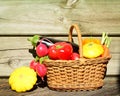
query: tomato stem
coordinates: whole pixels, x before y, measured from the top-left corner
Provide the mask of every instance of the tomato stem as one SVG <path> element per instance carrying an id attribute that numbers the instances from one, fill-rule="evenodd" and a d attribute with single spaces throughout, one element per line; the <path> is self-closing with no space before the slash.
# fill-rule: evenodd
<path id="1" fill-rule="evenodd" d="M 56 48 L 57 49 L 63 48 L 63 46 L 59 45 L 57 45 Z"/>

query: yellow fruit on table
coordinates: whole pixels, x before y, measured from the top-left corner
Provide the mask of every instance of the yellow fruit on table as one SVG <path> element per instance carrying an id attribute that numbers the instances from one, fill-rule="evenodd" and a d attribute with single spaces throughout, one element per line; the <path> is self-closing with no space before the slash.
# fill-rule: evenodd
<path id="1" fill-rule="evenodd" d="M 9 84 L 11 87 L 11 89 L 16 91 L 17 92 L 24 92 L 29 90 L 32 89 L 35 84 L 37 80 L 37 76 L 36 72 L 32 69 L 28 67 L 24 66 L 21 67 L 16 69 L 11 73 L 11 74 L 9 78 Z"/>
<path id="2" fill-rule="evenodd" d="M 103 54 L 104 50 L 101 44 L 97 44 L 93 42 L 90 42 L 84 45 L 83 46 L 83 56 L 87 58 L 94 58 L 98 57 Z"/>

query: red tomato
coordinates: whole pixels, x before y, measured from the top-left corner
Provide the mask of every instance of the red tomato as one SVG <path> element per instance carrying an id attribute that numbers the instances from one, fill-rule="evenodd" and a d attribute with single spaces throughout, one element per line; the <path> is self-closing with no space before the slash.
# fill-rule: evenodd
<path id="1" fill-rule="evenodd" d="M 68 43 L 64 42 L 58 42 L 60 43 L 56 43 L 57 55 L 60 60 L 69 60 L 73 51 L 72 45 Z"/>
<path id="2" fill-rule="evenodd" d="M 72 60 L 77 60 L 81 57 L 80 56 L 79 54 L 74 52 L 73 54 L 72 52 L 71 59 Z"/>
<path id="3" fill-rule="evenodd" d="M 57 60 L 58 59 L 56 46 L 54 45 L 52 46 L 50 46 L 48 50 L 48 55 L 50 59 Z"/>
<path id="4" fill-rule="evenodd" d="M 49 47 L 49 50 L 48 55 L 50 58 L 56 60 L 54 59 L 66 60 L 70 60 L 71 59 L 71 55 L 73 51 L 72 45 L 68 43 L 64 42 L 58 42 L 53 45 L 54 46 Z"/>

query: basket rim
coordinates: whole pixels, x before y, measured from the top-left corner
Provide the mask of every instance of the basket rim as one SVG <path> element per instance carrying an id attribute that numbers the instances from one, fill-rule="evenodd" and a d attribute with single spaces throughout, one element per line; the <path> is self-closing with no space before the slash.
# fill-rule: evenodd
<path id="1" fill-rule="evenodd" d="M 48 66 L 60 66 L 58 67 L 63 66 L 61 67 L 65 66 L 69 66 L 78 67 L 82 65 L 84 66 L 89 65 L 103 64 L 107 64 L 108 62 L 111 58 L 111 56 L 106 56 L 108 57 L 102 57 L 94 58 L 88 59 L 90 58 L 81 58 L 77 60 L 56 60 L 46 59 L 44 62 L 45 65 Z"/>
<path id="2" fill-rule="evenodd" d="M 67 61 L 78 61 L 78 60 L 83 59 L 89 60 L 102 59 L 108 59 L 106 58 L 111 59 L 112 56 L 110 55 L 111 56 L 103 57 L 91 58 L 86 58 L 84 57 L 80 58 L 77 60 L 62 60 L 56 59 L 58 60 L 47 59 L 44 61 L 62 61 L 60 62 L 64 61 L 62 62 Z"/>

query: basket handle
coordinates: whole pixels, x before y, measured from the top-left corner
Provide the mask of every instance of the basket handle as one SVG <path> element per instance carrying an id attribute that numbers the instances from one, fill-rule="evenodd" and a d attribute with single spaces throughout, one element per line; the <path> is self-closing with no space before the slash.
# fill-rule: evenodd
<path id="1" fill-rule="evenodd" d="M 81 32 L 77 24 L 73 24 L 73 26 L 72 24 L 69 31 L 68 40 L 69 42 L 73 42 L 72 33 L 74 28 L 76 30 L 78 39 L 79 51 L 80 57 L 83 57 L 82 44 L 82 39 Z"/>

